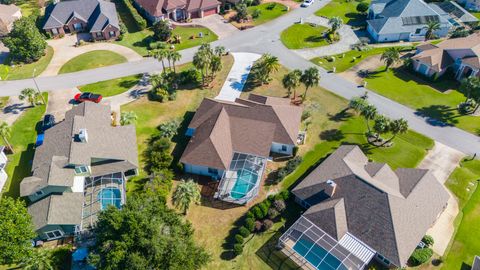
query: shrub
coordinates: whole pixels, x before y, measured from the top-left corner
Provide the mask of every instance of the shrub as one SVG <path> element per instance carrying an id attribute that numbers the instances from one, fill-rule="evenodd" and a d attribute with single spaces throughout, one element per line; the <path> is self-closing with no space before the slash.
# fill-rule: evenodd
<path id="1" fill-rule="evenodd" d="M 278 183 L 281 181 L 288 175 L 294 171 L 302 161 L 302 158 L 299 156 L 297 156 L 292 159 L 289 160 L 286 165 L 278 170 L 276 179 L 275 179 L 274 183 Z"/>
<path id="2" fill-rule="evenodd" d="M 169 40 L 172 34 L 172 29 L 168 21 L 161 21 L 163 20 L 159 21 L 153 25 L 152 30 L 153 30 L 155 39 L 160 41 L 164 41 L 164 42 Z"/>
<path id="3" fill-rule="evenodd" d="M 273 10 L 276 6 L 277 4 L 274 2 L 273 2 L 267 6 L 268 11 L 269 10 Z"/>
<path id="4" fill-rule="evenodd" d="M 277 210 L 274 208 L 270 208 L 268 211 L 268 217 L 271 219 L 275 219 L 279 214 L 278 210 Z"/>
<path id="5" fill-rule="evenodd" d="M 235 255 L 239 256 L 238 255 L 242 254 L 243 250 L 243 248 L 242 244 L 235 244 L 233 248 L 233 250 L 235 254 Z"/>
<path id="6" fill-rule="evenodd" d="M 198 84 L 199 80 L 199 71 L 195 68 L 189 68 L 191 69 L 184 70 L 180 72 L 177 79 L 179 84 L 182 85 L 193 83 L 194 84 Z"/>
<path id="7" fill-rule="evenodd" d="M 279 193 L 282 197 L 283 200 L 287 200 L 289 198 L 290 194 L 288 190 L 284 190 Z"/>
<path id="8" fill-rule="evenodd" d="M 266 216 L 268 213 L 269 206 L 265 201 L 261 203 L 257 206 L 260 208 L 262 214 L 262 218 Z"/>
<path id="9" fill-rule="evenodd" d="M 148 46 L 150 50 L 161 49 L 165 49 L 167 46 L 165 42 L 159 41 L 155 41 L 157 42 L 150 42 Z"/>
<path id="10" fill-rule="evenodd" d="M 16 20 L 13 24 L 13 28 L 9 35 L 5 38 L 3 40 L 4 45 L 10 50 L 10 57 L 16 61 L 24 62 L 25 63 L 30 63 L 38 60 L 45 54 L 45 50 L 47 46 L 46 42 L 43 35 L 38 31 L 32 18 L 26 17 Z"/>
<path id="11" fill-rule="evenodd" d="M 252 4 L 253 6 L 257 6 L 261 4 L 261 0 L 252 0 Z"/>
<path id="12" fill-rule="evenodd" d="M 429 248 L 430 247 L 434 244 L 434 240 L 432 236 L 428 235 L 426 235 L 422 238 L 422 242 L 426 244 Z"/>
<path id="13" fill-rule="evenodd" d="M 255 220 L 255 231 L 257 232 L 261 232 L 263 227 L 263 223 L 262 222 L 257 220 L 256 222 Z"/>
<path id="14" fill-rule="evenodd" d="M 254 213 L 250 210 L 251 211 L 247 212 L 246 217 L 248 219 L 255 219 L 255 217 Z"/>
<path id="15" fill-rule="evenodd" d="M 451 38 L 456 38 L 465 37 L 469 35 L 471 33 L 468 30 L 460 28 L 456 29 L 455 29 L 451 35 Z"/>
<path id="16" fill-rule="evenodd" d="M 171 144 L 169 140 L 165 138 L 158 136 L 154 136 L 149 140 L 147 149 L 144 154 L 145 158 L 146 158 L 147 164 L 146 168 L 149 173 L 158 172 L 169 167 L 173 159 L 170 153 L 170 148 Z"/>
<path id="17" fill-rule="evenodd" d="M 240 226 L 239 233 L 239 234 L 245 238 L 249 236 L 251 232 L 245 227 L 243 225 L 241 228 Z"/>
<path id="18" fill-rule="evenodd" d="M 255 9 L 252 13 L 252 18 L 256 19 L 257 18 L 261 15 L 261 11 L 259 9 Z"/>
<path id="19" fill-rule="evenodd" d="M 365 13 L 369 8 L 369 6 L 367 2 L 361 2 L 356 6 L 356 10 L 361 13 Z"/>
<path id="20" fill-rule="evenodd" d="M 147 23 L 145 19 L 141 16 L 129 0 L 122 0 L 121 2 L 126 6 L 133 18 L 134 18 L 135 22 L 140 29 L 141 30 L 145 29 L 147 25 Z"/>
<path id="21" fill-rule="evenodd" d="M 179 129 L 180 125 L 180 121 L 176 119 L 168 122 L 164 123 L 161 124 L 157 127 L 160 132 L 160 136 L 164 138 L 171 138 L 177 135 L 177 130 Z"/>
<path id="22" fill-rule="evenodd" d="M 432 257 L 433 253 L 432 249 L 428 248 L 425 248 L 421 249 L 417 249 L 414 251 L 409 259 L 410 264 L 413 266 L 418 266 L 426 262 Z"/>
<path id="23" fill-rule="evenodd" d="M 259 206 L 258 205 L 254 207 L 253 206 L 252 211 L 256 219 L 261 219 L 265 216 Z"/>
<path id="24" fill-rule="evenodd" d="M 274 204 L 273 204 L 276 210 L 281 213 L 282 212 L 286 209 L 286 205 L 284 201 L 282 200 L 275 200 Z"/>
<path id="25" fill-rule="evenodd" d="M 252 218 L 248 218 L 245 220 L 245 224 L 244 226 L 251 232 L 253 232 L 255 228 L 255 220 Z"/>
<path id="26" fill-rule="evenodd" d="M 274 224 L 272 220 L 268 219 L 267 219 L 263 221 L 263 229 L 266 231 L 270 229 L 273 225 Z"/>
<path id="27" fill-rule="evenodd" d="M 243 244 L 244 238 L 242 235 L 238 234 L 236 234 L 235 237 L 235 242 L 238 244 Z"/>
<path id="28" fill-rule="evenodd" d="M 235 9 L 237 12 L 236 16 L 235 14 L 235 20 L 238 22 L 242 22 L 240 21 L 248 19 L 248 14 L 247 5 L 241 2 L 239 2 L 239 3 L 235 5 Z"/>
<path id="29" fill-rule="evenodd" d="M 149 99 L 153 101 L 158 101 L 163 103 L 164 102 L 168 101 L 170 94 L 168 91 L 162 88 L 155 88 L 150 91 L 149 92 Z"/>

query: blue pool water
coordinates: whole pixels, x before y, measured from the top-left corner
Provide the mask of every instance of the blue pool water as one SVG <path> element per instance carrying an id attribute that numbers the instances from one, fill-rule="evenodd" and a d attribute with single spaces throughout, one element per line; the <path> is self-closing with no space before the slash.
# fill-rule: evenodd
<path id="1" fill-rule="evenodd" d="M 300 238 L 294 246 L 293 249 L 318 269 L 321 270 L 336 270 L 334 269 L 343 270 L 347 270 L 347 268 L 343 265 L 341 263 L 336 257 L 328 253 L 325 249 L 320 246 L 315 244 L 307 238 Z"/>
<path id="2" fill-rule="evenodd" d="M 103 188 L 98 194 L 98 199 L 100 200 L 101 204 L 101 208 L 102 210 L 107 208 L 109 204 L 110 205 L 114 205 L 117 209 L 121 207 L 121 193 L 119 189 L 111 187 L 112 188 Z"/>
<path id="3" fill-rule="evenodd" d="M 244 197 L 255 185 L 258 179 L 258 175 L 252 173 L 245 170 L 239 170 L 237 173 L 237 180 L 231 191 L 231 197 L 235 199 L 240 199 Z"/>

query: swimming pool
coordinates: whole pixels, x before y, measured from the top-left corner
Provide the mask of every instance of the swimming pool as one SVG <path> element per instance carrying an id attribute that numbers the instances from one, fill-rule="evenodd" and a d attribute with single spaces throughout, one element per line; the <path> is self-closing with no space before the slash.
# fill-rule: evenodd
<path id="1" fill-rule="evenodd" d="M 121 193 L 119 189 L 114 187 L 111 187 L 107 188 L 103 188 L 98 194 L 98 198 L 100 201 L 102 210 L 106 209 L 109 205 L 113 205 L 117 208 L 121 208 Z"/>
<path id="2" fill-rule="evenodd" d="M 240 199 L 244 197 L 255 185 L 258 179 L 258 175 L 248 171 L 242 169 L 238 171 L 237 172 L 237 179 L 232 189 L 230 194 L 232 198 L 236 199 Z"/>
<path id="3" fill-rule="evenodd" d="M 331 254 L 326 251 L 325 249 L 311 241 L 310 239 L 303 235 L 295 244 L 293 247 L 294 250 L 319 270 L 348 270 L 345 266 L 341 264 L 341 261 Z"/>

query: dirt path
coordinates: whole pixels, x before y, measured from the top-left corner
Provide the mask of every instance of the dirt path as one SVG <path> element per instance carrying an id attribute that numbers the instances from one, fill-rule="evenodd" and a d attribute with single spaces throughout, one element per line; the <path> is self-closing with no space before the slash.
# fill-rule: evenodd
<path id="1" fill-rule="evenodd" d="M 358 64 L 347 70 L 341 73 L 339 73 L 339 76 L 356 83 L 360 84 L 363 82 L 363 78 L 359 77 L 358 72 L 361 70 L 375 70 L 384 65 L 383 61 L 380 60 L 381 56 L 379 55 L 375 55 L 366 58 Z"/>

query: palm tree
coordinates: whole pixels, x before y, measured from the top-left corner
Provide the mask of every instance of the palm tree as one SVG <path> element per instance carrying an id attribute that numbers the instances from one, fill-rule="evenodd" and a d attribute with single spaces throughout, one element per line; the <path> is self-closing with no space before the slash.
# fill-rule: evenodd
<path id="1" fill-rule="evenodd" d="M 390 127 L 390 119 L 389 119 L 383 115 L 380 115 L 375 118 L 375 122 L 373 128 L 376 133 L 376 139 L 377 141 L 380 137 L 380 135 L 388 132 Z"/>
<path id="2" fill-rule="evenodd" d="M 1 122 L 0 125 L 0 138 L 1 136 L 4 142 L 10 150 L 13 154 L 14 152 L 12 145 L 10 144 L 8 138 L 9 140 L 11 130 L 9 125 L 5 122 Z"/>
<path id="3" fill-rule="evenodd" d="M 131 111 L 126 111 L 128 112 L 122 112 L 121 115 L 120 119 L 120 123 L 122 126 L 127 125 L 134 124 L 137 120 L 138 117 L 137 116 L 135 112 Z"/>
<path id="4" fill-rule="evenodd" d="M 302 97 L 302 103 L 306 98 L 309 87 L 310 88 L 318 85 L 320 81 L 320 77 L 319 70 L 315 67 L 310 67 L 304 71 L 300 79 L 300 80 L 305 86 L 305 91 Z"/>
<path id="5" fill-rule="evenodd" d="M 338 29 L 343 25 L 343 21 L 340 17 L 336 16 L 329 19 L 328 23 L 331 27 L 331 31 L 334 35 Z"/>
<path id="6" fill-rule="evenodd" d="M 358 113 L 360 113 L 363 111 L 364 107 L 368 105 L 368 104 L 365 99 L 364 99 L 360 97 L 353 97 L 349 102 L 348 108 L 352 109 Z"/>
<path id="7" fill-rule="evenodd" d="M 386 141 L 381 145 L 383 145 L 388 143 L 394 139 L 398 134 L 403 134 L 407 132 L 409 127 L 408 124 L 408 123 L 405 119 L 401 118 L 400 119 L 396 119 L 390 122 L 389 126 L 389 130 L 392 134 L 392 136 Z"/>
<path id="8" fill-rule="evenodd" d="M 40 96 L 38 92 L 35 89 L 31 88 L 26 88 L 22 90 L 19 96 L 19 99 L 22 100 L 26 100 L 34 107 L 36 106 L 36 102 L 37 103 Z"/>
<path id="9" fill-rule="evenodd" d="M 215 76 L 216 73 L 222 69 L 222 64 L 221 57 L 217 55 L 215 55 L 212 59 L 210 66 L 210 69 L 212 73 L 212 76 Z"/>
<path id="10" fill-rule="evenodd" d="M 214 50 L 215 54 L 220 57 L 224 55 L 225 55 L 226 51 L 226 48 L 223 46 L 216 46 Z"/>
<path id="11" fill-rule="evenodd" d="M 161 62 L 162 66 L 162 72 L 165 72 L 165 65 L 164 61 L 168 52 L 167 50 L 163 49 L 158 49 L 154 51 L 153 50 L 153 55 L 157 60 Z"/>
<path id="12" fill-rule="evenodd" d="M 26 256 L 25 260 L 21 263 L 22 269 L 27 270 L 53 270 L 52 261 L 51 256 L 48 250 L 42 249 L 35 249 L 32 255 L 28 256 Z"/>
<path id="13" fill-rule="evenodd" d="M 435 31 L 439 30 L 441 25 L 440 24 L 439 22 L 435 21 L 430 21 L 426 24 L 425 28 L 427 29 L 425 36 L 425 37 L 427 40 L 432 39 L 435 37 Z"/>
<path id="14" fill-rule="evenodd" d="M 280 67 L 279 61 L 277 57 L 270 54 L 264 54 L 258 61 L 256 64 L 256 68 L 255 69 L 257 74 L 260 78 L 260 80 L 262 84 L 267 83 L 270 81 L 270 76 L 273 72 L 277 72 Z"/>
<path id="15" fill-rule="evenodd" d="M 377 110 L 375 106 L 370 104 L 365 105 L 361 111 L 361 116 L 362 114 L 366 121 L 367 131 L 368 129 L 368 134 L 371 134 L 370 121 L 375 119 L 377 115 Z"/>
<path id="16" fill-rule="evenodd" d="M 294 90 L 293 97 L 295 100 L 296 96 L 296 90 L 295 90 L 300 84 L 300 80 L 302 73 L 299 69 L 295 69 L 284 76 L 282 80 L 283 87 L 288 90 L 287 91 L 287 92 L 289 98 L 293 89 Z"/>
<path id="17" fill-rule="evenodd" d="M 200 204 L 201 195 L 199 185 L 191 179 L 187 181 L 183 180 L 179 183 L 174 192 L 172 196 L 172 201 L 174 206 L 183 212 L 183 214 L 187 214 L 188 209 L 192 203 Z"/>
<path id="18" fill-rule="evenodd" d="M 391 48 L 386 49 L 381 56 L 381 60 L 385 62 L 386 67 L 385 70 L 388 70 L 390 66 L 399 61 L 400 59 L 400 54 L 398 49 L 394 47 L 389 47 Z"/>
<path id="19" fill-rule="evenodd" d="M 176 72 L 176 68 L 175 66 L 176 62 L 180 60 L 182 56 L 178 51 L 171 51 L 170 53 L 170 57 L 172 61 L 173 66 L 173 70 L 175 74 Z"/>
<path id="20" fill-rule="evenodd" d="M 207 66 L 207 61 L 203 56 L 201 52 L 197 52 L 194 56 L 192 62 L 195 68 L 200 71 L 202 79 L 202 84 L 204 87 L 205 83 L 205 76 L 206 78 L 205 70 Z"/>
<path id="21" fill-rule="evenodd" d="M 462 79 L 460 87 L 461 92 L 465 95 L 466 98 L 464 102 L 466 102 L 471 99 L 472 93 L 474 93 L 476 91 L 480 90 L 480 78 L 475 76 L 473 76 L 466 78 Z"/>

